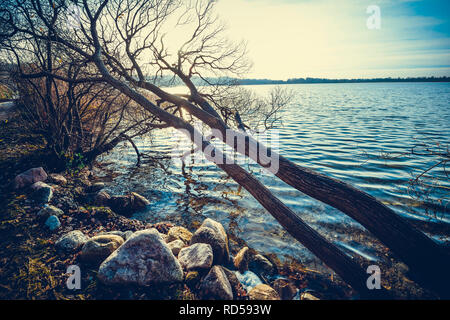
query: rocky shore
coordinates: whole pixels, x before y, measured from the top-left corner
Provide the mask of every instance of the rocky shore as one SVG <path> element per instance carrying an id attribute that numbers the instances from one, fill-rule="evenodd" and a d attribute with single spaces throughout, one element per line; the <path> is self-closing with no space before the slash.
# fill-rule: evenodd
<path id="1" fill-rule="evenodd" d="M 111 195 L 104 191 L 105 183 L 99 181 L 88 168 L 68 174 L 49 174 L 40 166 L 19 173 L 10 184 L 16 197 L 14 205 L 21 210 L 21 218 L 38 229 L 46 250 L 45 258 L 52 263 L 47 265 L 41 261 L 34 261 L 49 275 L 47 280 L 31 280 L 34 284 L 32 295 L 38 296 L 49 289 L 55 299 L 210 299 L 239 300 L 248 299 L 261 300 L 300 299 L 315 300 L 324 297 L 323 293 L 312 290 L 308 286 L 308 277 L 310 284 L 317 281 L 316 275 L 309 275 L 304 270 L 286 270 L 286 266 L 246 246 L 230 250 L 228 235 L 220 222 L 207 218 L 195 231 L 163 221 L 152 224 L 129 218 L 134 212 L 144 209 L 152 203 L 144 197 L 133 192 L 122 195 Z M 78 266 L 81 272 L 80 290 L 72 290 L 65 285 L 71 275 L 68 268 L 73 265 Z M 341 290 L 339 293 L 343 299 L 347 293 Z M 30 267 L 25 273 L 30 276 Z M 22 279 L 26 282 L 31 279 Z"/>

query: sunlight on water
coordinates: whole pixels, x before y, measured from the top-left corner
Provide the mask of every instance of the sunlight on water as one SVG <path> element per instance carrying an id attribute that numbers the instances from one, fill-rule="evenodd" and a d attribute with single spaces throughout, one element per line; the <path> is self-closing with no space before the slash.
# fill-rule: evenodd
<path id="1" fill-rule="evenodd" d="M 403 153 L 418 142 L 450 144 L 450 83 L 361 83 L 357 84 L 338 84 L 292 85 L 297 94 L 297 100 L 282 115 L 283 126 L 279 128 L 279 149 L 281 154 L 298 164 L 345 181 L 371 194 L 406 218 L 431 224 L 449 225 L 450 221 L 449 205 L 450 181 L 440 172 L 442 188 L 433 190 L 430 195 L 430 202 L 441 199 L 440 205 L 431 206 L 413 198 L 409 192 L 408 181 L 419 170 L 433 163 L 433 158 L 401 156 L 393 158 L 381 157 L 382 154 Z M 136 156 L 130 145 L 124 145 L 101 159 L 109 169 L 120 173 L 109 187 L 111 193 L 123 193 L 131 189 L 151 199 L 152 204 L 147 211 L 138 213 L 135 217 L 153 222 L 165 220 L 190 227 L 208 217 L 218 220 L 228 229 L 231 234 L 246 241 L 248 245 L 263 252 L 292 256 L 306 263 L 317 262 L 299 243 L 292 239 L 266 211 L 246 192 L 242 190 L 219 169 L 208 162 L 187 163 L 183 175 L 180 161 L 168 161 L 167 166 L 173 175 L 166 175 L 162 168 L 145 163 L 139 168 L 135 168 Z M 358 254 L 370 260 L 376 260 L 377 253 L 367 242 L 370 237 L 359 224 L 332 208 L 306 196 L 264 172 L 256 165 L 249 163 L 244 167 L 254 174 L 303 219 L 322 234 L 333 241 L 350 254 Z M 136 141 L 141 151 L 170 153 L 174 147 L 174 131 L 169 129 L 157 133 L 151 140 Z M 272 86 L 254 86 L 254 90 L 262 94 L 269 91 Z M 435 240 L 448 241 L 447 237 L 426 230 Z"/>

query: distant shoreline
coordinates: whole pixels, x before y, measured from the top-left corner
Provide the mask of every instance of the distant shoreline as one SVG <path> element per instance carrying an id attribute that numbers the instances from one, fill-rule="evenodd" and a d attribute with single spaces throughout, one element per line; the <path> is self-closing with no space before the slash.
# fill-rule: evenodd
<path id="1" fill-rule="evenodd" d="M 317 84 L 340 83 L 396 83 L 403 82 L 401 83 L 410 82 L 450 82 L 450 77 L 428 77 L 426 78 L 385 78 L 363 79 L 333 79 L 311 78 L 303 78 L 283 80 L 257 79 L 234 79 L 238 85 L 274 85 L 297 84 Z"/>

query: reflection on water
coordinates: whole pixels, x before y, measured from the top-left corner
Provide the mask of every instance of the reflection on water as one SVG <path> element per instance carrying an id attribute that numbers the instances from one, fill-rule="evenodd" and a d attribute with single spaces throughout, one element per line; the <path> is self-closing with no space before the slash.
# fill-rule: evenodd
<path id="1" fill-rule="evenodd" d="M 279 128 L 279 152 L 294 162 L 350 183 L 376 197 L 407 219 L 424 222 L 423 226 L 440 224 L 446 231 L 450 223 L 449 202 L 450 182 L 439 167 L 430 173 L 439 176 L 442 188 L 431 190 L 430 202 L 441 199 L 438 205 L 432 207 L 411 197 L 408 188 L 408 181 L 413 175 L 435 161 L 427 157 L 411 157 L 406 155 L 394 157 L 380 157 L 380 154 L 403 153 L 419 142 L 450 144 L 450 83 L 376 83 L 370 84 L 338 84 L 292 85 L 297 94 L 296 102 L 285 111 L 282 116 L 283 126 Z M 139 168 L 135 167 L 136 157 L 131 146 L 123 145 L 101 159 L 107 168 L 120 173 L 109 187 L 111 192 L 121 194 L 131 189 L 151 199 L 152 204 L 147 211 L 136 214 L 135 218 L 152 222 L 164 220 L 191 227 L 208 217 L 218 220 L 236 237 L 242 239 L 252 247 L 263 252 L 296 257 L 305 263 L 316 262 L 306 249 L 290 237 L 268 213 L 247 193 L 215 166 L 207 162 L 188 162 L 182 171 L 181 161 L 167 161 L 166 165 L 173 174 L 167 175 L 162 167 L 152 164 L 144 164 Z M 284 202 L 313 227 L 349 253 L 361 255 L 369 260 L 377 260 L 377 252 L 367 244 L 368 234 L 359 224 L 332 208 L 306 196 L 265 172 L 258 166 L 251 163 L 244 167 L 254 174 Z M 170 153 L 174 146 L 174 131 L 167 129 L 153 137 L 153 145 L 148 140 L 136 141 L 142 152 Z M 432 233 L 427 226 L 426 230 L 435 240 L 448 241 L 448 233 Z M 268 92 L 272 86 L 254 86 L 254 90 L 261 93 Z"/>

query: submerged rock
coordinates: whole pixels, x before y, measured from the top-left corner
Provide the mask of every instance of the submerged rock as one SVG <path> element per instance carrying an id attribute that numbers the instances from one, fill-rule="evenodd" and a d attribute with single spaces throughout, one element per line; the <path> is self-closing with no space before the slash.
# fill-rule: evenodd
<path id="1" fill-rule="evenodd" d="M 280 298 L 277 292 L 271 287 L 265 284 L 260 284 L 256 286 L 249 292 L 250 301 L 251 300 L 280 300 Z"/>
<path id="2" fill-rule="evenodd" d="M 200 227 L 194 234 L 191 239 L 190 244 L 201 243 L 205 243 L 211 245 L 213 251 L 214 259 L 214 264 L 226 264 L 229 260 L 229 256 L 228 237 L 222 225 L 219 223 L 209 218 L 204 220 L 204 221 Z"/>
<path id="3" fill-rule="evenodd" d="M 258 254 L 251 257 L 249 264 L 249 269 L 257 274 L 264 275 L 272 275 L 277 272 L 275 267 L 267 258 L 260 254 Z"/>
<path id="4" fill-rule="evenodd" d="M 103 261 L 122 245 L 124 242 L 123 238 L 119 236 L 110 234 L 105 234 L 93 237 L 86 242 L 83 246 L 81 253 L 81 259 L 86 262 L 98 265 Z"/>
<path id="5" fill-rule="evenodd" d="M 189 244 L 191 240 L 192 236 L 192 233 L 187 229 L 183 227 L 179 226 L 176 226 L 169 229 L 167 236 L 168 236 L 167 241 L 171 242 L 175 240 L 180 240 L 184 242 L 185 244 Z"/>
<path id="6" fill-rule="evenodd" d="M 174 256 L 169 248 L 162 238 L 159 232 L 154 228 L 135 232 L 123 245 L 106 259 L 101 265 L 99 269 L 98 276 L 101 281 L 106 284 L 123 284 L 148 285 L 156 283 L 181 282 L 183 279 L 183 272 L 180 264 Z"/>
<path id="7" fill-rule="evenodd" d="M 233 295 L 232 288 L 228 279 L 226 275 L 221 266 L 213 266 L 206 276 L 201 282 L 200 291 L 204 299 L 225 300 L 233 300 Z"/>
<path id="8" fill-rule="evenodd" d="M 46 180 L 48 176 L 44 169 L 41 167 L 37 167 L 39 168 L 32 168 L 16 176 L 14 181 L 14 185 L 15 189 L 23 188 L 37 182 Z"/>
<path id="9" fill-rule="evenodd" d="M 248 268 L 248 267 L 250 256 L 249 248 L 248 247 L 244 247 L 239 251 L 234 259 L 234 266 L 242 273 L 249 269 Z"/>
<path id="10" fill-rule="evenodd" d="M 213 254 L 211 246 L 208 244 L 201 243 L 197 243 L 183 249 L 179 252 L 178 259 L 181 265 L 185 270 L 189 270 L 208 269 L 212 266 L 213 260 Z"/>
<path id="11" fill-rule="evenodd" d="M 136 193 L 131 193 L 127 195 L 112 196 L 108 201 L 108 206 L 114 211 L 120 214 L 129 216 L 135 212 L 144 208 L 150 204 L 149 200 L 142 196 Z"/>
<path id="12" fill-rule="evenodd" d="M 46 226 L 52 231 L 56 230 L 57 229 L 61 226 L 61 224 L 57 216 L 51 215 L 53 216 L 48 217 L 48 218 L 45 223 Z"/>
<path id="13" fill-rule="evenodd" d="M 55 244 L 56 248 L 60 250 L 64 251 L 68 253 L 73 252 L 80 248 L 90 239 L 79 230 L 75 230 L 68 233 L 67 233 L 58 239 Z"/>

